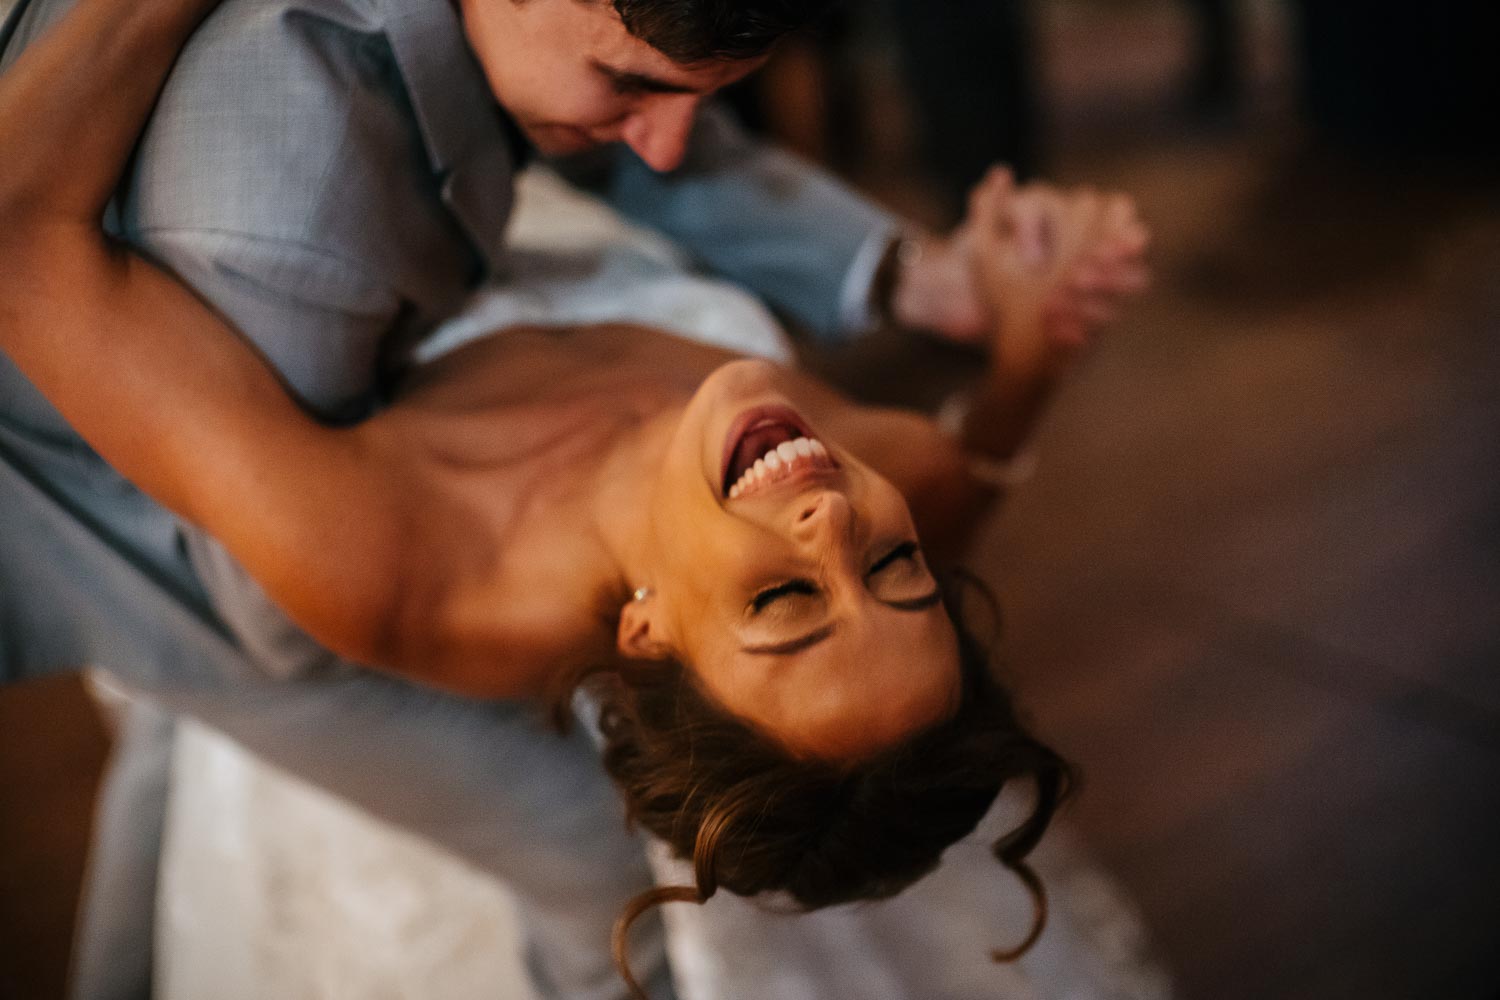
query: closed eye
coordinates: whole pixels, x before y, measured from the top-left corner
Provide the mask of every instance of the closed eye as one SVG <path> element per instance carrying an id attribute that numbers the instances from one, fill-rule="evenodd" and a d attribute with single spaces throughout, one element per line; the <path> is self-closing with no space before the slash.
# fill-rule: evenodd
<path id="1" fill-rule="evenodd" d="M 892 608 L 904 611 L 920 611 L 940 603 L 942 598 L 941 589 L 935 585 L 927 593 L 916 596 L 907 596 L 913 585 L 929 584 L 933 582 L 922 565 L 919 547 L 915 541 L 907 541 L 898 545 L 875 563 L 868 572 L 871 589 L 877 598 Z M 904 568 L 898 572 L 884 572 L 898 566 Z"/>
<path id="2" fill-rule="evenodd" d="M 913 541 L 906 541 L 897 546 L 871 566 L 868 572 L 873 575 L 878 573 L 901 560 L 907 560 L 915 563 L 918 550 L 917 544 Z"/>
<path id="3" fill-rule="evenodd" d="M 751 603 L 752 612 L 760 613 L 777 600 L 790 595 L 816 595 L 817 586 L 809 580 L 797 578 L 761 591 L 755 595 Z M 899 544 L 873 564 L 868 571 L 869 575 L 875 575 L 903 560 L 916 564 L 919 550 L 915 541 L 907 541 Z"/>
<path id="4" fill-rule="evenodd" d="M 759 613 L 780 598 L 795 594 L 806 595 L 813 595 L 817 593 L 817 588 L 812 582 L 804 579 L 794 579 L 764 590 L 756 594 L 751 603 L 752 611 Z"/>

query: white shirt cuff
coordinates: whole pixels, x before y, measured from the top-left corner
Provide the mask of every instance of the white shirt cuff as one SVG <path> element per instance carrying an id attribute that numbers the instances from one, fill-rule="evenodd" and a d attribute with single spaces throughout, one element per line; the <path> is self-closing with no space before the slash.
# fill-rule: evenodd
<path id="1" fill-rule="evenodd" d="M 846 275 L 840 294 L 840 330 L 847 337 L 854 337 L 869 332 L 877 326 L 881 319 L 872 295 L 872 288 L 878 270 L 892 242 L 900 236 L 901 228 L 894 224 L 873 230 L 858 250 Z"/>

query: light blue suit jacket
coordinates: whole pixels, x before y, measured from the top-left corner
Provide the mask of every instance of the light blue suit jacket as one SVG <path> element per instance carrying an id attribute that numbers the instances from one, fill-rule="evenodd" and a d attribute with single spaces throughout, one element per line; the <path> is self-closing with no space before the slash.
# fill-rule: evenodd
<path id="1" fill-rule="evenodd" d="M 505 271 L 505 235 L 517 162 L 516 143 L 463 36 L 457 12 L 448 0 L 227 0 L 188 44 L 159 102 L 119 206 L 123 235 L 168 265 L 237 324 L 314 407 L 337 410 L 368 390 L 373 372 L 400 356 L 400 346 L 452 313 L 479 281 Z M 885 214 L 797 159 L 748 140 L 722 115 L 710 110 L 696 129 L 685 166 L 669 175 L 656 175 L 622 147 L 599 178 L 603 192 L 623 213 L 676 239 L 711 269 L 747 286 L 819 336 L 839 336 L 844 279 L 861 246 L 892 224 Z M 18 17 L 7 61 L 73 0 L 32 0 Z"/>
<path id="2" fill-rule="evenodd" d="M 454 699 L 337 661 L 292 626 L 213 541 L 151 501 L 104 464 L 0 353 L 0 681 L 89 664 L 104 667 L 169 710 L 197 715 L 266 758 L 455 853 L 510 884 L 527 919 L 530 963 L 547 995 L 596 1000 L 621 994 L 606 943 L 621 904 L 651 884 L 637 842 L 623 831 L 620 808 L 587 738 L 548 735 L 532 707 Z M 378 397 L 384 373 L 484 280 L 503 280 L 517 147 L 464 40 L 451 0 L 226 0 L 190 42 L 173 72 L 111 213 L 114 230 L 177 274 L 239 327 L 309 406 L 326 417 L 357 417 Z M 696 132 L 688 165 L 671 176 L 656 176 L 622 150 L 595 180 L 624 213 L 671 234 L 709 267 L 745 284 L 820 337 L 840 337 L 850 278 L 894 225 L 884 214 L 789 156 L 754 145 L 712 114 Z M 22 0 L 0 31 L 0 70 L 72 4 L 73 0 Z M 643 926 L 637 971 L 663 979 L 660 942 Z"/>
<path id="3" fill-rule="evenodd" d="M 368 410 L 386 372 L 401 365 L 409 347 L 457 309 L 480 282 L 505 278 L 506 232 L 520 152 L 514 131 L 488 90 L 450 0 L 226 0 L 189 42 L 167 84 L 111 216 L 116 231 L 184 279 L 253 342 L 307 405 L 328 418 L 352 418 Z M 669 175 L 655 174 L 624 148 L 603 151 L 591 180 L 621 212 L 678 240 L 709 269 L 740 282 L 821 339 L 845 337 L 850 271 L 896 228 L 894 219 L 795 157 L 749 141 L 724 115 L 710 109 L 699 121 L 685 166 Z M 18 371 L 0 355 L 0 451 L 96 536 L 134 562 L 195 584 L 195 570 L 182 567 L 183 541 L 169 516 L 142 500 L 98 461 Z M 0 570 L 0 621 L 11 633 L 0 645 L 0 667 L 52 645 L 36 637 L 36 603 L 16 577 Z M 0 70 L 73 4 L 73 0 L 24 0 L 5 21 Z M 211 587 L 219 612 L 233 620 L 239 586 Z M 22 530 L 0 509 L 0 534 Z M 51 630 L 71 627 L 42 614 Z"/>

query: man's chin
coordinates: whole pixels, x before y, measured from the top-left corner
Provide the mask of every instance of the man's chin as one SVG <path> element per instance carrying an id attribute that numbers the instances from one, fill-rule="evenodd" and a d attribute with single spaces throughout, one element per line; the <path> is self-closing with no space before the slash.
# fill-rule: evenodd
<path id="1" fill-rule="evenodd" d="M 563 157 L 584 152 L 598 147 L 604 143 L 591 136 L 587 130 L 573 126 L 554 124 L 522 126 L 522 131 L 539 153 L 546 157 Z"/>

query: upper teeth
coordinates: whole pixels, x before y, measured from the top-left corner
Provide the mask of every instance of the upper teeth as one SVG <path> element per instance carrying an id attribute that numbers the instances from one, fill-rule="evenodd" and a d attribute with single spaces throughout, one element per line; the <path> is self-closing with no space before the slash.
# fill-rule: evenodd
<path id="1" fill-rule="evenodd" d="M 748 469 L 730 488 L 728 495 L 733 500 L 754 489 L 792 474 L 796 469 L 812 464 L 828 464 L 829 455 L 825 446 L 819 440 L 800 437 L 792 441 L 784 442 L 769 450 Z"/>

